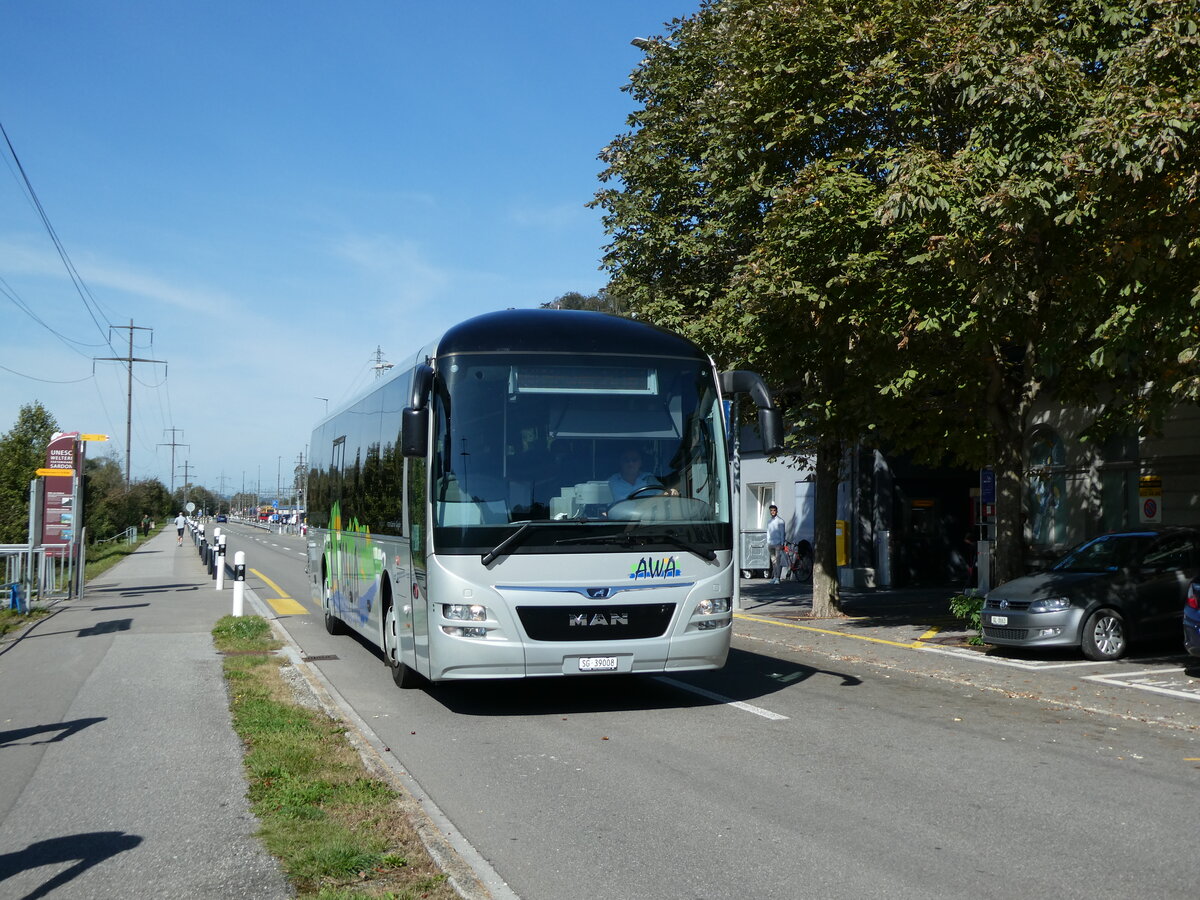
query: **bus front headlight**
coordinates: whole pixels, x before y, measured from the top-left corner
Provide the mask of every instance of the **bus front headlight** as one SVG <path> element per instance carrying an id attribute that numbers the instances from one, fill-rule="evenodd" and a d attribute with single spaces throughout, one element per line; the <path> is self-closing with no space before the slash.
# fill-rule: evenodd
<path id="1" fill-rule="evenodd" d="M 694 625 L 696 629 L 703 631 L 716 629 L 728 626 L 731 622 L 729 615 L 731 608 L 731 598 L 708 598 L 702 599 L 697 603 L 694 615 Z"/>
<path id="2" fill-rule="evenodd" d="M 488 620 L 488 610 L 484 606 L 477 604 L 443 604 L 443 614 L 445 618 L 453 620 L 482 622 Z"/>
<path id="3" fill-rule="evenodd" d="M 731 598 L 718 598 L 706 599 L 708 598 L 698 601 L 696 612 L 701 615 L 709 615 L 729 612 L 731 605 Z"/>

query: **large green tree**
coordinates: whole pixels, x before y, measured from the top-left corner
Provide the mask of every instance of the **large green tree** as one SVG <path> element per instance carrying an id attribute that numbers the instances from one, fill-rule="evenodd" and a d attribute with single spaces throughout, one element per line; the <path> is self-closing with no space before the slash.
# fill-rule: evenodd
<path id="1" fill-rule="evenodd" d="M 689 333 L 726 363 L 754 366 L 784 388 L 783 399 L 818 459 L 817 606 L 834 604 L 831 483 L 842 446 L 877 435 L 934 463 L 945 455 L 967 465 L 995 464 L 1000 472 L 1000 577 L 1020 571 L 1021 451 L 1029 409 L 1042 391 L 1094 405 L 1116 421 L 1149 421 L 1169 398 L 1195 389 L 1195 87 L 1198 82 L 1195 2 L 1081 0 L 944 3 L 932 0 L 713 0 L 647 48 L 628 88 L 642 107 L 602 155 L 606 185 L 596 196 L 612 238 L 606 258 L 614 289 L 640 314 Z"/>
<path id="2" fill-rule="evenodd" d="M 86 460 L 84 484 L 84 519 L 89 543 L 110 539 L 131 527 L 138 527 L 143 516 L 148 516 L 157 523 L 173 515 L 169 493 L 165 486 L 156 479 L 139 480 L 126 487 L 122 465 L 114 457 L 100 457 Z"/>
<path id="3" fill-rule="evenodd" d="M 13 427 L 0 438 L 0 543 L 25 543 L 28 538 L 29 494 L 30 483 L 36 478 L 36 469 L 45 466 L 47 448 L 52 435 L 59 430 L 56 420 L 39 401 L 20 407 L 17 420 Z"/>

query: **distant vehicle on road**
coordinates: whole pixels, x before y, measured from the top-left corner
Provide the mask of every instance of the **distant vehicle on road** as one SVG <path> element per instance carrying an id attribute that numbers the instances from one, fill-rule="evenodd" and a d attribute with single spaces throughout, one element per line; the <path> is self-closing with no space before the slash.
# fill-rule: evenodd
<path id="1" fill-rule="evenodd" d="M 1192 581 L 1188 588 L 1183 613 L 1184 638 L 1185 646 L 1189 654 L 1200 657 L 1200 579 Z"/>
<path id="2" fill-rule="evenodd" d="M 214 517 L 214 521 L 218 523 L 224 523 L 228 521 L 226 514 L 218 514 Z"/>
<path id="3" fill-rule="evenodd" d="M 1177 635 L 1190 581 L 1200 576 L 1200 529 L 1173 527 L 1158 529 L 1139 529 L 1105 534 L 1077 546 L 1045 572 L 1028 575 L 1000 585 L 987 594 L 982 612 L 982 637 L 985 643 L 999 646 L 1028 647 L 1078 646 L 1090 660 L 1112 660 L 1124 656 L 1132 639 Z"/>

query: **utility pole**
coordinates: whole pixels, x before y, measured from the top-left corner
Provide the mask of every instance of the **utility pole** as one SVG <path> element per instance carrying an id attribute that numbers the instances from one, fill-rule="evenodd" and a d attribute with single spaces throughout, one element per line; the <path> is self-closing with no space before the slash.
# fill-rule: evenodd
<path id="1" fill-rule="evenodd" d="M 175 437 L 175 432 L 182 434 L 182 430 L 172 427 L 163 431 L 172 433 L 172 441 L 169 443 L 159 443 L 158 446 L 169 446 L 172 448 L 171 455 L 171 481 L 170 492 L 173 497 L 174 491 L 174 482 L 176 465 L 175 464 L 175 448 L 179 446 L 188 447 L 190 450 L 190 445 L 176 442 Z"/>
<path id="2" fill-rule="evenodd" d="M 293 494 L 297 498 L 294 504 L 297 510 L 302 506 L 302 498 L 305 496 L 307 487 L 305 479 L 306 472 L 305 463 L 305 452 L 298 453 L 296 466 L 294 471 L 293 486 Z"/>
<path id="3" fill-rule="evenodd" d="M 133 339 L 135 330 L 144 330 L 153 332 L 151 328 L 134 326 L 132 318 L 128 326 L 109 326 L 110 331 L 123 329 L 129 331 L 128 353 L 126 357 L 95 358 L 94 361 L 119 361 L 127 364 L 127 416 L 126 441 L 125 490 L 129 491 L 131 480 L 131 434 L 132 412 L 132 381 L 133 363 L 137 362 L 165 364 L 166 361 L 133 357 Z"/>
<path id="4" fill-rule="evenodd" d="M 382 376 L 384 372 L 392 368 L 393 364 L 384 361 L 381 347 L 377 345 L 374 358 L 374 365 L 371 367 L 375 369 L 375 378 L 378 379 Z"/>
<path id="5" fill-rule="evenodd" d="M 186 503 L 189 498 L 189 490 L 190 483 L 189 476 L 190 466 L 189 462 L 185 460 L 185 462 L 182 467 L 184 468 L 184 502 Z"/>

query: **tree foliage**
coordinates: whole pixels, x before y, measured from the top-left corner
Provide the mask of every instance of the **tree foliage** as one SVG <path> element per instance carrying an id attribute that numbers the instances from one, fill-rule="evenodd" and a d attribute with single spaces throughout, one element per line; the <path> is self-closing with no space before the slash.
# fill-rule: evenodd
<path id="1" fill-rule="evenodd" d="M 601 156 L 607 167 L 595 202 L 605 210 L 611 287 L 640 315 L 689 334 L 725 364 L 755 367 L 776 384 L 804 442 L 821 454 L 836 457 L 844 443 L 880 437 L 926 461 L 998 466 L 1001 577 L 1020 568 L 1022 448 L 1029 408 L 1043 391 L 1099 410 L 1098 422 L 1152 426 L 1169 402 L 1197 395 L 1197 307 L 1200 302 L 1196 138 L 1200 51 L 1196 0 L 1018 0 L 1011 2 L 912 0 L 711 0 L 648 47 L 627 88 L 641 107 Z M 832 572 L 832 520 L 818 521 L 817 574 Z"/>
<path id="2" fill-rule="evenodd" d="M 59 430 L 57 422 L 39 401 L 20 407 L 17 420 L 13 427 L 0 438 L 0 543 L 25 543 L 28 537 L 29 491 L 31 482 L 37 477 L 36 470 L 46 465 L 46 453 L 52 435 Z"/>
<path id="3" fill-rule="evenodd" d="M 165 521 L 171 514 L 170 496 L 165 486 L 158 479 L 147 479 L 134 482 L 126 488 L 122 465 L 110 456 L 86 460 L 84 482 L 84 522 L 89 543 L 109 539 L 131 527 L 138 527 L 143 516 L 148 516 L 156 523 Z"/>
<path id="4" fill-rule="evenodd" d="M 583 310 L 605 312 L 617 315 L 626 315 L 626 307 L 622 300 L 605 289 L 601 289 L 597 294 L 587 295 L 573 291 L 561 295 L 553 300 L 541 305 L 542 308 Z"/>

